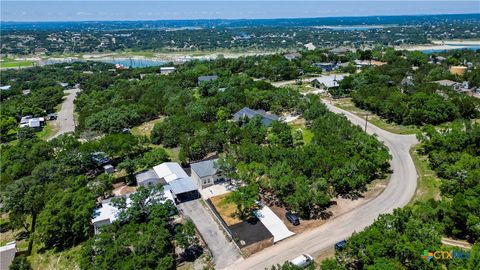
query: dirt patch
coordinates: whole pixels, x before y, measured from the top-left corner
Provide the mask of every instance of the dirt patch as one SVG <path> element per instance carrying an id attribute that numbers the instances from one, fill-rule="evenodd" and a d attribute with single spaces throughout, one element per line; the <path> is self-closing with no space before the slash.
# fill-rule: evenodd
<path id="1" fill-rule="evenodd" d="M 152 130 L 156 123 L 163 121 L 164 117 L 160 116 L 159 118 L 146 122 L 138 126 L 132 128 L 131 131 L 132 134 L 138 136 L 150 136 Z"/>
<path id="2" fill-rule="evenodd" d="M 301 225 L 295 226 L 286 219 L 285 215 L 287 211 L 284 207 L 279 206 L 275 205 L 269 206 L 272 210 L 284 223 L 289 229 L 297 234 L 307 231 L 322 225 L 330 219 L 340 216 L 370 201 L 379 195 L 383 192 L 387 185 L 387 180 L 376 180 L 369 184 L 367 191 L 362 194 L 362 196 L 356 199 L 347 199 L 349 198 L 336 197 L 333 204 L 325 211 L 331 213 L 331 217 L 326 219 L 315 219 L 307 220 L 301 219 L 300 224 Z"/>
<path id="3" fill-rule="evenodd" d="M 115 196 L 120 196 L 132 193 L 136 191 L 137 189 L 138 188 L 134 186 L 130 186 L 123 184 L 125 183 L 114 184 L 114 189 L 112 190 L 112 194 Z"/>
<path id="4" fill-rule="evenodd" d="M 210 200 L 227 225 L 231 226 L 239 223 L 243 221 L 237 217 L 236 212 L 237 209 L 235 204 L 231 203 L 227 203 L 223 200 L 228 194 L 228 193 L 216 196 L 210 198 Z"/>

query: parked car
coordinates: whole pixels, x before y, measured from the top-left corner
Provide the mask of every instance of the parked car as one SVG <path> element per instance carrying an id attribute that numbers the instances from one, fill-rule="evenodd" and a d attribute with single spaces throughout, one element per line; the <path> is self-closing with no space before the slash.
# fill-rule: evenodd
<path id="1" fill-rule="evenodd" d="M 342 241 L 336 243 L 335 246 L 335 250 L 341 250 L 346 246 L 347 242 L 346 240 L 342 240 Z"/>
<path id="2" fill-rule="evenodd" d="M 300 224 L 300 220 L 298 216 L 294 214 L 289 211 L 287 212 L 286 212 L 285 216 L 289 222 L 290 221 L 294 226 L 298 226 Z"/>
<path id="3" fill-rule="evenodd" d="M 57 115 L 56 113 L 50 113 L 52 114 L 48 114 L 46 118 L 47 122 L 48 121 L 56 120 L 58 116 Z"/>
<path id="4" fill-rule="evenodd" d="M 291 264 L 295 266 L 304 268 L 310 265 L 313 261 L 313 257 L 307 254 L 302 254 L 302 255 L 289 261 Z"/>

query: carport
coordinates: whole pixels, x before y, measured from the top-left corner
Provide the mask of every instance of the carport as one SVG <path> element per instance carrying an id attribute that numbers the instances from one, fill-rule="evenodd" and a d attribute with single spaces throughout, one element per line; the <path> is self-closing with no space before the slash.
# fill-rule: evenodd
<path id="1" fill-rule="evenodd" d="M 274 243 L 278 242 L 295 234 L 289 230 L 279 217 L 267 206 L 260 204 L 260 209 L 255 211 L 254 213 L 257 217 L 264 225 L 270 232 L 274 237 Z"/>

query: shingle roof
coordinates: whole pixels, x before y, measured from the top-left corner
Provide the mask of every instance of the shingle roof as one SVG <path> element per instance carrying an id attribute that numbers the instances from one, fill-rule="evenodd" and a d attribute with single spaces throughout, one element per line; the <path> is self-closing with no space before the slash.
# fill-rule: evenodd
<path id="1" fill-rule="evenodd" d="M 217 163 L 218 159 L 215 159 L 211 160 L 207 160 L 194 163 L 191 164 L 192 171 L 196 171 L 195 172 L 200 178 L 208 176 L 214 175 L 217 173 L 218 167 Z"/>
<path id="2" fill-rule="evenodd" d="M 239 121 L 242 117 L 247 117 L 250 119 L 258 115 L 262 116 L 262 124 L 266 126 L 272 125 L 270 124 L 274 121 L 280 120 L 278 116 L 273 114 L 269 114 L 262 110 L 254 110 L 247 107 L 245 107 L 241 109 L 241 110 L 234 114 L 233 118 L 235 121 Z"/>

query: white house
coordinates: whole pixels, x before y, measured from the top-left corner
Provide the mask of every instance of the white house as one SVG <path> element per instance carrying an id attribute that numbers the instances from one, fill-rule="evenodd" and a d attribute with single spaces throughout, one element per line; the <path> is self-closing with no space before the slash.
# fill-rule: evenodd
<path id="1" fill-rule="evenodd" d="M 41 129 L 45 121 L 45 119 L 46 118 L 42 117 L 35 118 L 31 116 L 25 116 L 21 118 L 20 122 L 20 126 L 21 128 L 25 127 L 29 127 L 37 129 Z"/>
<path id="2" fill-rule="evenodd" d="M 140 172 L 135 175 L 136 181 L 138 186 L 144 186 L 160 184 L 166 184 L 166 182 L 161 180 L 160 178 L 153 169 L 151 169 L 144 171 Z"/>
<path id="3" fill-rule="evenodd" d="M 192 178 L 189 176 L 187 174 L 178 163 L 172 162 L 166 162 L 156 166 L 153 169 L 159 178 L 164 180 L 171 190 L 173 194 L 175 199 L 179 201 L 186 200 L 193 198 L 198 198 L 199 196 L 198 190 L 196 185 Z"/>
<path id="4" fill-rule="evenodd" d="M 194 163 L 191 164 L 191 175 L 193 179 L 196 183 L 200 190 L 212 185 L 221 178 L 218 168 L 218 159 L 212 159 L 210 160 L 206 160 Z"/>
<path id="5" fill-rule="evenodd" d="M 5 86 L 0 86 L 0 90 L 3 91 L 7 91 L 11 89 L 11 85 L 3 85 Z"/>
<path id="6" fill-rule="evenodd" d="M 160 70 L 160 74 L 165 75 L 166 75 L 175 71 L 177 69 L 174 67 L 161 67 Z"/>
<path id="7" fill-rule="evenodd" d="M 93 218 L 91 221 L 94 227 L 95 234 L 98 234 L 100 231 L 100 227 L 113 223 L 114 221 L 118 219 L 119 211 L 113 204 L 111 200 L 114 198 L 109 198 L 101 202 L 101 207 L 94 210 Z M 175 203 L 173 196 L 169 187 L 164 187 L 163 192 L 163 200 L 160 202 L 163 203 L 169 200 L 175 205 Z M 131 204 L 131 201 L 129 197 L 132 193 L 123 196 L 127 197 L 126 198 L 126 202 L 128 208 Z"/>

